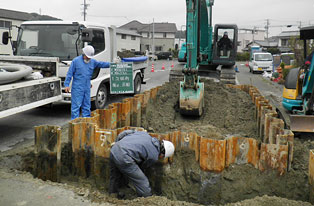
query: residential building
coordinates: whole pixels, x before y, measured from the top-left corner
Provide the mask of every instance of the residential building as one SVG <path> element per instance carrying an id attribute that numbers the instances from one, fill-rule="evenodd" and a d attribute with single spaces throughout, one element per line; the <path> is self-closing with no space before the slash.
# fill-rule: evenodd
<path id="1" fill-rule="evenodd" d="M 274 49 L 278 48 L 278 40 L 276 39 L 269 39 L 267 40 L 255 40 L 251 42 L 247 45 L 247 49 L 248 48 L 252 46 L 258 46 L 262 48 L 262 50 L 266 51 L 266 50 L 270 49 Z"/>
<path id="2" fill-rule="evenodd" d="M 173 23 L 158 23 L 144 24 L 138 21 L 135 20 L 119 27 L 121 29 L 135 30 L 138 34 L 142 35 L 140 49 L 143 53 L 147 50 L 149 51 L 153 51 L 157 53 L 163 51 L 169 51 L 170 49 L 174 49 L 175 41 L 175 34 L 177 31 L 176 25 Z"/>
<path id="3" fill-rule="evenodd" d="M 248 45 L 252 42 L 257 40 L 261 41 L 265 40 L 265 30 L 253 29 L 247 29 L 243 28 L 238 30 L 238 47 L 237 52 L 240 52 L 247 51 Z"/>
<path id="4" fill-rule="evenodd" d="M 298 31 L 282 31 L 278 36 L 278 46 L 279 50 L 283 53 L 287 53 L 292 51 L 292 50 L 289 44 L 289 40 L 294 37 L 295 38 L 299 38 L 300 34 L 300 32 Z"/>
<path id="5" fill-rule="evenodd" d="M 140 51 L 141 40 L 142 36 L 135 31 L 134 30 L 130 30 L 122 29 L 118 28 L 116 32 L 117 34 L 117 51 Z"/>
<path id="6" fill-rule="evenodd" d="M 3 32 L 8 31 L 11 26 L 12 26 L 11 34 L 12 38 L 13 44 L 16 42 L 18 30 L 17 27 L 21 25 L 22 22 L 30 20 L 61 20 L 56 18 L 44 15 L 40 15 L 35 13 L 29 13 L 17 11 L 2 9 L 0 9 L 0 37 L 2 40 L 2 36 Z M 12 55 L 12 48 L 10 43 L 7 45 L 3 45 L 1 41 L 0 46 L 0 55 Z"/>

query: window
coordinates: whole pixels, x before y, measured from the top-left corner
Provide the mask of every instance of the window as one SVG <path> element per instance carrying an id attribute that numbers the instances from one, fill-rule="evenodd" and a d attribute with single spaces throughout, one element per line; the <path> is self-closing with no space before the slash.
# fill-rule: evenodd
<path id="1" fill-rule="evenodd" d="M 121 39 L 126 39 L 126 34 L 122 34 L 121 37 Z"/>
<path id="2" fill-rule="evenodd" d="M 99 29 L 98 31 L 98 29 L 94 29 L 93 31 L 93 35 L 92 42 L 89 44 L 93 46 L 95 50 L 95 54 L 97 54 L 105 50 L 105 44 L 104 31 Z"/>
<path id="3" fill-rule="evenodd" d="M 282 39 L 281 42 L 282 42 L 282 46 L 288 46 L 288 39 Z"/>
<path id="4" fill-rule="evenodd" d="M 136 40 L 136 37 L 135 36 L 131 36 L 131 40 Z"/>
<path id="5" fill-rule="evenodd" d="M 156 46 L 155 49 L 155 51 L 160 52 L 158 51 L 162 51 L 162 46 Z"/>
<path id="6" fill-rule="evenodd" d="M 272 61 L 272 55 L 270 54 L 265 54 L 267 53 L 263 54 L 256 54 L 255 59 L 257 61 Z"/>
<path id="7" fill-rule="evenodd" d="M 10 28 L 12 23 L 13 22 L 9 21 L 0 20 L 0 28 Z"/>
<path id="8" fill-rule="evenodd" d="M 163 37 L 166 38 L 167 37 L 167 33 L 163 33 Z"/>

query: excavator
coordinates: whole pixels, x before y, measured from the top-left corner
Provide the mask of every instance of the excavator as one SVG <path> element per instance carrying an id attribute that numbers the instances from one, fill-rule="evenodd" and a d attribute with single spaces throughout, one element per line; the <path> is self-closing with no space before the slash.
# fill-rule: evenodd
<path id="1" fill-rule="evenodd" d="M 220 80 L 221 82 L 235 84 L 235 73 L 234 68 L 237 49 L 237 41 L 238 29 L 236 24 L 216 24 L 213 33 L 212 16 L 212 8 L 214 4 L 214 0 L 186 0 L 186 52 L 186 63 L 183 68 L 181 67 L 176 67 L 170 71 L 169 80 L 182 79 L 183 75 L 183 81 L 180 81 L 180 113 L 184 115 L 197 116 L 201 116 L 203 112 L 204 102 L 204 84 L 200 80 L 200 76 L 204 76 Z"/>
<path id="2" fill-rule="evenodd" d="M 300 38 L 304 43 L 304 57 L 307 57 L 305 64 L 300 68 L 295 68 L 290 70 L 286 78 L 283 93 L 283 99 L 282 103 L 283 107 L 292 113 L 290 116 L 290 129 L 295 132 L 314 132 L 314 54 L 307 56 L 308 44 L 309 40 L 314 40 L 314 26 L 309 27 L 304 27 L 300 29 Z"/>

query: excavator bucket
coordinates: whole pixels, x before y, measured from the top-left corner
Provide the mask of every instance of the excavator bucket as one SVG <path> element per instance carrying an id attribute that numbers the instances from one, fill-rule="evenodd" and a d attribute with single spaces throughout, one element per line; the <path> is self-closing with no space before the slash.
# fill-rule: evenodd
<path id="1" fill-rule="evenodd" d="M 295 132 L 309 132 L 313 133 L 314 131 L 314 115 L 290 115 L 290 129 Z"/>
<path id="2" fill-rule="evenodd" d="M 196 116 L 201 116 L 203 112 L 204 102 L 204 83 L 198 82 L 196 88 L 198 89 L 190 88 L 184 88 L 184 82 L 180 80 L 180 113 L 185 115 Z"/>

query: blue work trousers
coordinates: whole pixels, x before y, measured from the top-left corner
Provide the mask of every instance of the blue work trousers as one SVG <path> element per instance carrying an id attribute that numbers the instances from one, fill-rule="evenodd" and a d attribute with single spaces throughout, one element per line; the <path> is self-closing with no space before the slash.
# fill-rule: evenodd
<path id="1" fill-rule="evenodd" d="M 137 164 L 135 162 L 129 163 L 120 162 L 116 160 L 112 154 L 110 154 L 110 176 L 109 193 L 116 193 L 118 192 L 120 187 L 121 187 L 121 179 L 122 181 L 124 176 L 125 177 L 133 184 L 139 197 L 147 197 L 152 195 L 151 190 L 148 179 Z"/>
<path id="2" fill-rule="evenodd" d="M 90 91 L 80 91 L 72 90 L 71 95 L 71 118 L 72 120 L 78 118 L 80 115 L 80 108 L 82 111 L 82 117 L 90 117 L 91 115 L 91 104 Z"/>

